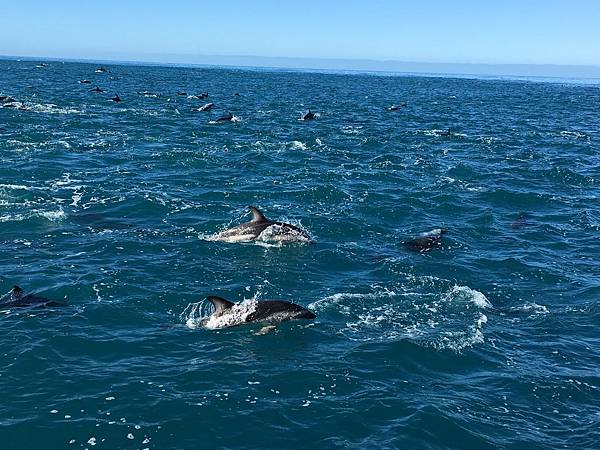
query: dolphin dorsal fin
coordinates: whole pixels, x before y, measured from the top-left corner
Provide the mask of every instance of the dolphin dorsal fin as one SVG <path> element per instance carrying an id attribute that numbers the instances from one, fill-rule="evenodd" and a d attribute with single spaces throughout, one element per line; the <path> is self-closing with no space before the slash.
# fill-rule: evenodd
<path id="1" fill-rule="evenodd" d="M 215 310 L 215 314 L 219 315 L 221 314 L 226 310 L 230 309 L 234 304 L 234 303 L 227 300 L 223 298 L 216 296 L 208 296 L 207 299 L 214 306 Z"/>
<path id="2" fill-rule="evenodd" d="M 12 298 L 17 299 L 23 296 L 23 290 L 18 286 L 16 285 L 12 287 L 11 294 Z"/>
<path id="3" fill-rule="evenodd" d="M 252 206 L 248 206 L 248 208 L 252 213 L 253 215 L 252 222 L 256 223 L 260 222 L 264 222 L 268 221 L 261 211 L 256 208 L 257 207 Z"/>

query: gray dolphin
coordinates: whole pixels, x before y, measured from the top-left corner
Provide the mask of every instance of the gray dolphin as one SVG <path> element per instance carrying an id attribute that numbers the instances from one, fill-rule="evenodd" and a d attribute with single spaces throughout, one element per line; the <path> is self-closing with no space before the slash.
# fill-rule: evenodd
<path id="1" fill-rule="evenodd" d="M 204 319 L 200 322 L 202 326 L 208 326 L 210 328 L 219 328 L 235 326 L 255 322 L 260 322 L 277 323 L 289 320 L 302 319 L 315 319 L 316 315 L 307 309 L 294 303 L 280 300 L 256 301 L 244 302 L 237 304 L 217 296 L 208 296 L 207 299 L 214 307 L 214 311 L 209 317 Z"/>
<path id="2" fill-rule="evenodd" d="M 32 294 L 25 294 L 23 290 L 18 286 L 14 286 L 9 292 L 0 298 L 0 310 L 13 308 L 36 307 L 50 307 L 65 306 L 64 303 L 57 302 L 50 299 Z"/>
<path id="3" fill-rule="evenodd" d="M 228 112 L 227 115 L 220 117 L 215 120 L 216 123 L 220 123 L 233 121 L 234 117 L 234 115 L 230 112 Z"/>
<path id="4" fill-rule="evenodd" d="M 404 246 L 409 250 L 422 253 L 430 251 L 432 248 L 441 246 L 442 242 L 442 236 L 448 231 L 447 228 L 438 228 L 425 233 L 424 233 L 417 237 L 403 242 Z"/>
<path id="5" fill-rule="evenodd" d="M 247 206 L 253 216 L 251 221 L 225 230 L 215 235 L 214 239 L 227 242 L 249 242 L 261 237 L 261 240 L 279 242 L 296 242 L 315 243 L 305 231 L 298 227 L 284 222 L 274 221 L 267 219 L 260 210 L 253 206 Z M 261 234 L 266 231 L 264 235 Z"/>

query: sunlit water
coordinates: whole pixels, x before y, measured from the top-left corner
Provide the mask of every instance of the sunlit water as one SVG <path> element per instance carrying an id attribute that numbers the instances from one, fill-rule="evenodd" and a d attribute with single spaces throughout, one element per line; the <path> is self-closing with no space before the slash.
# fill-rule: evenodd
<path id="1" fill-rule="evenodd" d="M 7 292 L 13 285 L 69 304 L 65 309 L 0 311 L 0 443 L 2 449 L 54 448 L 161 449 L 232 448 L 597 448 L 600 437 L 600 263 L 600 158 L 600 88 L 595 84 L 386 76 L 159 67 L 108 66 L 108 73 L 95 73 L 96 65 L 0 61 L 0 95 L 10 95 L 27 108 L 0 108 L 0 291 Z M 296 321 L 269 328 L 259 324 L 212 330 L 196 326 L 210 311 L 202 300 L 211 293 L 237 302 L 270 299 L 294 301 L 317 313 L 316 321 Z M 223 243 L 212 238 L 221 231 L 250 219 L 245 206 L 258 205 L 269 218 L 305 228 L 316 244 Z M 448 227 L 442 246 L 424 254 L 406 251 L 401 241 L 439 227 Z M 239 120 L 221 124 L 209 123 L 230 110 Z M 176 95 L 177 91 L 211 95 L 203 101 Z M 298 120 L 309 107 L 320 116 L 312 122 Z M 208 101 L 216 103 L 211 113 L 190 111 Z M 106 100 L 119 93 L 121 104 Z M 385 108 L 407 102 L 396 112 Z M 88 92 L 99 85 L 105 93 Z"/>

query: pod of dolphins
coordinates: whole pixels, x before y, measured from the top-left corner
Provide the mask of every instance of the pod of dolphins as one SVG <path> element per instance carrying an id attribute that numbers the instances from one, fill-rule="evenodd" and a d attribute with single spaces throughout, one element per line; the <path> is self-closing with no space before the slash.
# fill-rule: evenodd
<path id="1" fill-rule="evenodd" d="M 264 238 L 279 243 L 291 242 L 311 244 L 315 242 L 304 229 L 288 223 L 267 219 L 259 209 L 253 206 L 248 206 L 252 216 L 251 221 L 223 230 L 214 236 L 214 240 L 233 243 L 257 241 Z M 280 300 L 265 300 L 257 303 L 253 311 L 245 316 L 241 323 L 260 322 L 276 323 L 294 319 L 315 319 L 317 315 L 303 307 L 291 302 Z M 0 310 L 9 310 L 15 308 L 50 308 L 64 306 L 66 304 L 33 294 L 27 294 L 18 286 L 14 286 L 8 293 L 0 297 Z M 447 228 L 437 228 L 402 242 L 405 249 L 415 252 L 424 253 L 441 246 L 443 237 L 447 232 Z M 201 326 L 208 322 L 231 314 L 237 304 L 217 296 L 209 296 L 205 298 L 213 305 L 213 313 L 201 321 Z M 0 96 L 0 106 L 25 109 L 25 106 L 9 96 Z M 208 99 L 208 93 L 188 96 L 187 92 L 179 91 L 176 95 L 196 99 Z M 232 113 L 228 113 L 216 119 L 214 123 L 230 122 L 236 118 Z M 216 105 L 210 102 L 191 110 L 197 112 L 208 112 Z M 319 116 L 309 109 L 300 119 L 304 121 L 313 121 Z M 523 215 L 514 222 L 517 228 L 527 222 Z M 407 104 L 388 106 L 387 111 L 395 111 Z M 107 100 L 118 103 L 122 101 L 121 97 L 117 94 Z M 147 97 L 159 97 L 159 95 L 144 91 L 138 93 Z M 441 136 L 452 136 L 451 130 L 436 132 Z M 97 86 L 88 91 L 98 93 L 105 91 Z M 106 73 L 107 69 L 98 66 L 95 73 Z M 78 82 L 84 84 L 91 84 L 91 80 L 83 79 Z M 36 67 L 45 68 L 48 64 L 42 63 Z M 239 96 L 239 92 L 233 95 Z"/>

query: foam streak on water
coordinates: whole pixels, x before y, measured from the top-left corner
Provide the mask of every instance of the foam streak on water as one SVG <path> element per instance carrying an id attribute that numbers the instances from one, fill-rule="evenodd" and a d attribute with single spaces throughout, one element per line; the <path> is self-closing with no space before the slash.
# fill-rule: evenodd
<path id="1" fill-rule="evenodd" d="M 0 61 L 0 89 L 19 103 L 0 110 L 0 293 L 20 284 L 24 290 L 70 304 L 67 308 L 0 310 L 0 447 L 4 450 L 31 448 L 191 449 L 204 448 L 432 448 L 597 448 L 600 411 L 599 267 L 600 193 L 600 88 L 595 82 L 468 79 L 120 65 L 108 65 L 103 73 L 93 64 Z M 218 232 L 249 220 L 247 205 L 257 205 L 270 219 L 294 224 L 314 236 L 315 245 L 288 245 L 275 227 L 250 244 L 217 240 Z M 236 326 L 260 299 L 288 300 L 313 309 L 318 319 L 290 321 L 272 326 Z M 444 227 L 441 245 L 422 253 L 409 251 L 401 242 Z M 204 299 L 209 294 L 242 301 L 233 312 L 203 326 L 212 310 Z M 211 125 L 230 110 L 238 120 Z M 207 101 L 216 103 L 211 112 L 192 112 Z M 314 121 L 298 120 L 309 108 L 318 115 Z M 208 101 L 192 97 L 209 91 Z M 107 101 L 118 92 L 122 103 Z M 105 93 L 88 91 L 98 84 Z M 395 112 L 385 108 L 406 103 Z"/>

